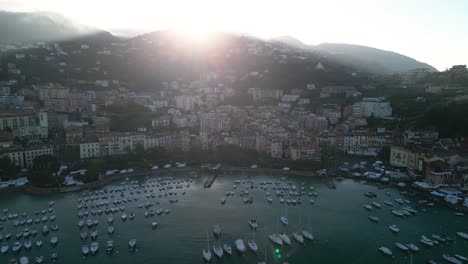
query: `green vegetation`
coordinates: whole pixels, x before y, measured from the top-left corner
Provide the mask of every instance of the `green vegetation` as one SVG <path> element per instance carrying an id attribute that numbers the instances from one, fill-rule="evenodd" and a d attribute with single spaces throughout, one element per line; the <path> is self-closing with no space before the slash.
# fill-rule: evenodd
<path id="1" fill-rule="evenodd" d="M 15 179 L 17 178 L 20 170 L 18 167 L 13 164 L 9 158 L 0 158 L 0 179 L 6 180 Z"/>
<path id="2" fill-rule="evenodd" d="M 155 116 L 149 108 L 140 105 L 135 103 L 127 103 L 123 104 L 116 104 L 106 107 L 104 110 L 110 118 L 110 129 L 113 131 L 122 131 L 120 132 L 136 131 L 137 128 L 150 127 L 151 125 L 151 121 Z"/>
<path id="3" fill-rule="evenodd" d="M 419 126 L 422 127 L 433 126 L 439 133 L 439 137 L 464 137 L 468 136 L 468 101 L 463 101 L 459 102 L 453 102 L 446 105 L 432 107 L 423 117 L 419 122 Z"/>
<path id="4" fill-rule="evenodd" d="M 33 161 L 33 166 L 31 174 L 28 179 L 34 186 L 41 187 L 55 187 L 59 186 L 64 180 L 62 176 L 56 176 L 52 175 L 59 170 L 59 164 L 57 160 L 54 156 L 50 155 L 42 155 L 36 157 Z"/>

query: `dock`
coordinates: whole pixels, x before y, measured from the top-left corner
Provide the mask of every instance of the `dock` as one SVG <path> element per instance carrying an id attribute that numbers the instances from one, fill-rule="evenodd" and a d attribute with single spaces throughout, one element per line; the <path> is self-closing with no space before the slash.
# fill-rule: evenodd
<path id="1" fill-rule="evenodd" d="M 221 167 L 221 164 L 218 164 L 214 167 L 209 169 L 210 174 L 209 174 L 208 178 L 205 183 L 204 186 L 206 188 L 210 188 L 218 175 L 218 172 Z"/>

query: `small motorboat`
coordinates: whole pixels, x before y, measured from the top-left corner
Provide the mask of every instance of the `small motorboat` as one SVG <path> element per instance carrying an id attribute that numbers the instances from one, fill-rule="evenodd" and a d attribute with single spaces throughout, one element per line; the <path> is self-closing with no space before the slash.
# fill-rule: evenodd
<path id="1" fill-rule="evenodd" d="M 399 217 L 403 217 L 404 215 L 401 211 L 397 210 L 392 210 L 391 213 Z"/>
<path id="2" fill-rule="evenodd" d="M 232 249 L 230 245 L 226 243 L 224 245 L 223 243 L 223 248 L 226 253 L 230 255 L 232 254 Z"/>
<path id="3" fill-rule="evenodd" d="M 54 252 L 55 253 L 52 253 L 50 257 L 54 263 L 55 263 L 58 257 L 58 254 Z"/>
<path id="4" fill-rule="evenodd" d="M 373 207 L 372 206 L 368 204 L 364 204 L 363 207 L 368 210 L 372 210 Z"/>
<path id="5" fill-rule="evenodd" d="M 255 218 L 253 218 L 249 220 L 249 226 L 254 230 L 256 230 L 258 228 L 258 224 Z"/>
<path id="6" fill-rule="evenodd" d="M 406 246 L 411 250 L 415 252 L 419 252 L 419 247 L 418 247 L 415 245 L 411 243 L 406 244 Z"/>
<path id="7" fill-rule="evenodd" d="M 248 240 L 248 245 L 251 250 L 255 253 L 257 253 L 258 249 L 258 247 L 255 241 L 251 240 Z"/>
<path id="8" fill-rule="evenodd" d="M 111 254 L 114 248 L 113 243 L 114 245 L 114 241 L 110 240 L 108 242 L 107 240 L 107 245 L 106 252 L 109 254 Z"/>
<path id="9" fill-rule="evenodd" d="M 114 226 L 108 226 L 107 231 L 109 235 L 112 235 L 113 234 L 115 229 Z"/>
<path id="10" fill-rule="evenodd" d="M 42 264 L 44 261 L 44 257 L 42 256 L 38 256 L 35 258 L 35 262 L 38 264 Z"/>
<path id="11" fill-rule="evenodd" d="M 88 245 L 83 245 L 82 248 L 82 254 L 84 255 L 88 255 L 90 251 L 90 249 Z"/>
<path id="12" fill-rule="evenodd" d="M 151 227 L 152 225 L 152 229 L 156 229 L 158 225 L 158 224 L 155 220 L 153 223 L 152 221 Z"/>
<path id="13" fill-rule="evenodd" d="M 468 262 L 468 258 L 465 257 L 461 255 L 457 254 L 453 255 L 460 260 L 466 262 Z"/>
<path id="14" fill-rule="evenodd" d="M 86 240 L 88 236 L 88 233 L 86 231 L 82 231 L 80 234 L 80 236 L 82 240 Z"/>
<path id="15" fill-rule="evenodd" d="M 98 242 L 92 242 L 91 245 L 90 249 L 92 254 L 94 254 L 92 255 L 96 254 L 99 248 L 99 246 Z"/>
<path id="16" fill-rule="evenodd" d="M 42 229 L 42 231 L 43 235 L 47 235 L 49 232 L 48 226 L 46 225 L 44 225 Z"/>
<path id="17" fill-rule="evenodd" d="M 29 258 L 27 256 L 23 256 L 19 259 L 20 263 L 21 264 L 29 264 Z"/>
<path id="18" fill-rule="evenodd" d="M 280 218 L 281 223 L 285 225 L 288 225 L 288 219 L 286 217 L 282 216 Z"/>
<path id="19" fill-rule="evenodd" d="M 368 216 L 369 219 L 373 222 L 379 223 L 377 222 L 379 222 L 379 218 L 374 216 Z"/>
<path id="20" fill-rule="evenodd" d="M 403 244 L 398 242 L 394 244 L 397 245 L 395 246 L 403 251 L 405 251 L 405 252 L 409 251 L 409 248 Z"/>
<path id="21" fill-rule="evenodd" d="M 58 243 L 58 237 L 55 236 L 51 238 L 50 242 L 52 246 L 56 246 Z"/>
<path id="22" fill-rule="evenodd" d="M 21 250 L 22 246 L 23 246 L 21 242 L 18 241 L 14 242 L 14 243 L 12 248 L 13 252 L 19 252 L 17 251 Z"/>
<path id="23" fill-rule="evenodd" d="M 9 250 L 9 245 L 5 243 L 5 244 L 2 245 L 0 249 L 0 251 L 1 255 L 2 255 L 6 254 Z"/>
<path id="24" fill-rule="evenodd" d="M 385 247 L 380 247 L 379 250 L 384 254 L 388 256 L 392 256 L 393 254 L 391 250 L 389 248 Z"/>
<path id="25" fill-rule="evenodd" d="M 37 240 L 36 242 L 36 246 L 39 248 L 42 246 L 43 242 L 42 240 Z"/>
<path id="26" fill-rule="evenodd" d="M 91 230 L 91 235 L 90 235 L 92 240 L 96 240 L 98 235 L 98 231 L 97 230 L 93 230 L 92 232 Z"/>
<path id="27" fill-rule="evenodd" d="M 136 239 L 133 239 L 129 240 L 129 246 L 132 251 L 133 251 L 133 250 L 136 246 Z"/>
<path id="28" fill-rule="evenodd" d="M 30 241 L 25 241 L 24 244 L 24 246 L 26 250 L 30 250 L 32 247 L 32 242 Z"/>
<path id="29" fill-rule="evenodd" d="M 242 239 L 237 239 L 235 242 L 236 247 L 238 251 L 242 253 L 246 251 L 246 248 L 244 243 Z"/>
<path id="30" fill-rule="evenodd" d="M 445 254 L 441 257 L 445 258 L 443 259 L 450 263 L 457 264 L 462 264 L 462 262 L 455 257 Z"/>
<path id="31" fill-rule="evenodd" d="M 434 246 L 434 245 L 433 241 L 424 237 L 422 237 L 419 241 L 423 244 L 430 247 Z"/>
<path id="32" fill-rule="evenodd" d="M 206 260 L 204 261 L 210 262 L 211 260 L 212 255 L 210 250 L 208 249 L 203 249 L 202 253 L 203 257 Z"/>
<path id="33" fill-rule="evenodd" d="M 390 225 L 388 228 L 393 232 L 398 233 L 400 231 L 398 227 L 395 225 Z"/>
<path id="34" fill-rule="evenodd" d="M 457 232 L 457 235 L 463 238 L 468 240 L 468 234 L 463 232 Z"/>

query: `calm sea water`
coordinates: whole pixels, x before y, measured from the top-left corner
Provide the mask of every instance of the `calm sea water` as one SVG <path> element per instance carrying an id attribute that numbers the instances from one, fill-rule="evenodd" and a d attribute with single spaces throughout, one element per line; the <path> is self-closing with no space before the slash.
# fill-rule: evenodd
<path id="1" fill-rule="evenodd" d="M 308 195 L 302 196 L 303 204 L 295 206 L 281 204 L 271 188 L 276 184 L 266 185 L 273 196 L 273 203 L 269 204 L 266 199 L 266 190 L 248 188 L 254 204 L 245 204 L 239 193 L 250 185 L 240 184 L 235 191 L 235 197 L 228 197 L 225 206 L 218 201 L 227 191 L 231 191 L 236 180 L 254 180 L 254 187 L 265 181 L 280 181 L 280 176 L 238 174 L 220 175 L 210 189 L 202 188 L 207 176 L 202 174 L 191 183 L 184 196 L 181 189 L 177 189 L 179 202 L 170 204 L 169 197 L 158 197 L 159 187 L 152 187 L 157 198 L 146 198 L 143 187 L 140 194 L 130 194 L 130 183 L 123 181 L 101 188 L 109 190 L 126 186 L 125 197 L 135 198 L 139 200 L 124 204 L 126 213 L 135 212 L 135 220 L 123 222 L 120 218 L 122 211 L 114 215 L 115 234 L 110 237 L 107 233 L 107 214 L 91 215 L 87 218 L 100 220 L 98 226 L 100 251 L 94 256 L 82 257 L 81 245 L 91 243 L 90 238 L 84 242 L 80 240 L 80 231 L 78 227 L 78 199 L 86 196 L 79 192 L 41 197 L 18 194 L 4 194 L 0 196 L 0 209 L 8 208 L 10 213 L 25 213 L 32 218 L 37 218 L 33 211 L 47 208 L 50 201 L 55 201 L 53 214 L 57 216 L 56 222 L 60 227 L 58 232 L 50 232 L 46 237 L 41 234 L 43 223 L 24 226 L 14 227 L 14 219 L 0 223 L 4 226 L 0 234 L 12 233 L 13 237 L 9 241 L 1 240 L 1 244 L 10 243 L 10 251 L 4 256 L 0 256 L 0 263 L 7 263 L 12 258 L 28 256 L 33 264 L 35 256 L 43 255 L 47 263 L 51 263 L 50 256 L 52 252 L 59 253 L 57 263 L 204 263 L 201 252 L 207 245 L 207 233 L 210 245 L 228 242 L 234 248 L 235 239 L 255 239 L 259 247 L 259 255 L 247 251 L 243 256 L 235 253 L 220 260 L 213 255 L 211 263 L 256 263 L 265 259 L 265 253 L 268 263 L 342 263 L 410 263 L 410 255 L 399 250 L 395 246 L 396 242 L 417 244 L 421 253 L 411 255 L 413 263 L 421 263 L 430 258 L 441 259 L 442 254 L 457 254 L 468 255 L 468 242 L 457 236 L 456 231 L 468 231 L 468 218 L 455 216 L 452 210 L 437 206 L 425 208 L 427 211 L 408 218 L 398 218 L 390 213 L 391 207 L 384 205 L 383 201 L 398 198 L 409 199 L 414 208 L 418 198 L 403 198 L 397 189 L 379 189 L 374 185 L 351 180 L 336 182 L 337 190 L 327 188 L 328 179 L 289 177 L 280 185 L 303 187 L 309 192 L 309 186 L 314 186 L 318 194 L 315 204 L 310 205 Z M 267 238 L 270 233 L 286 232 L 293 241 L 292 232 L 307 228 L 313 232 L 316 241 L 308 241 L 302 246 L 294 240 L 292 246 L 276 247 Z M 27 227 L 38 230 L 38 235 L 31 239 L 34 247 L 29 251 L 23 249 L 15 255 L 11 249 L 17 232 Z M 455 239 L 455 243 L 441 245 L 429 248 L 418 242 L 421 235 L 431 236 L 431 234 L 448 235 Z M 147 201 L 160 202 L 150 209 L 171 209 L 170 214 L 144 218 L 145 208 L 138 208 L 138 204 Z M 363 204 L 375 200 L 382 204 L 382 209 L 374 209 L 370 212 L 363 208 Z M 249 229 L 248 220 L 255 216 L 260 225 L 255 234 Z M 115 249 L 113 255 L 107 255 L 105 249 L 107 240 L 115 240 Z M 377 249 L 382 246 L 387 246 L 393 251 L 395 258 L 386 257 Z M 211 232 L 215 223 L 222 227 L 222 236 L 218 241 Z M 156 183 L 160 177 L 137 178 L 139 184 Z M 132 253 L 128 250 L 128 240 L 137 238 L 137 251 Z M 175 179 L 190 180 L 190 174 L 167 174 Z M 287 215 L 289 219 L 288 228 L 281 225 L 278 218 L 282 215 Z M 399 234 L 393 234 L 387 227 L 394 223 L 400 227 Z M 59 243 L 54 249 L 50 245 L 50 238 L 55 235 L 59 237 Z M 376 192 L 378 198 L 370 199 L 362 194 L 368 191 Z M 373 223 L 367 218 L 370 214 L 380 218 L 380 223 Z M 44 240 L 44 245 L 38 249 L 34 244 L 37 239 Z M 154 231 L 151 227 L 152 220 L 160 224 Z M 280 251 L 281 259 L 273 252 L 277 247 Z M 116 194 L 114 198 L 107 197 L 109 201 L 122 198 Z M 394 202 L 395 208 L 402 207 Z M 391 197 L 384 193 L 391 192 Z M 94 208 L 88 207 L 88 212 Z M 49 229 L 52 223 L 48 221 Z"/>

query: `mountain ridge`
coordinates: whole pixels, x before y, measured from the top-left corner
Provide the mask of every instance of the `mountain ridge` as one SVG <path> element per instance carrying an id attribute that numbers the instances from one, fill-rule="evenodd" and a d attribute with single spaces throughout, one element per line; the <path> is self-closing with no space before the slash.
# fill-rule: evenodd
<path id="1" fill-rule="evenodd" d="M 0 11 L 0 40 L 0 44 L 27 43 L 31 43 L 41 41 L 60 41 L 83 36 L 103 31 L 101 30 L 80 24 L 58 13 L 46 12 L 16 12 Z"/>
<path id="2" fill-rule="evenodd" d="M 320 52 L 325 56 L 327 56 L 338 63 L 343 63 L 349 66 L 357 67 L 359 69 L 377 74 L 391 74 L 401 72 L 405 72 L 413 69 L 424 68 L 434 71 L 439 71 L 433 66 L 397 52 L 380 49 L 363 45 L 342 43 L 321 43 L 317 45 L 309 45 L 291 36 L 281 36 L 270 39 L 270 41 L 279 42 L 295 47 Z"/>

